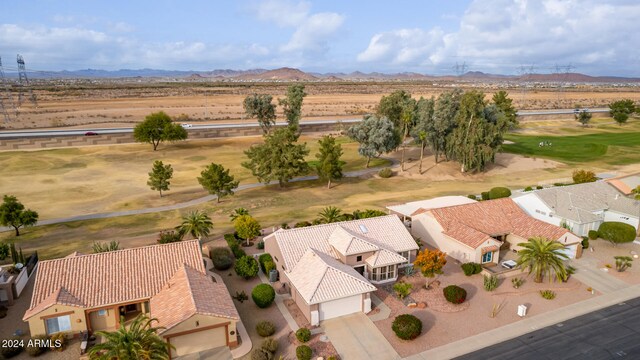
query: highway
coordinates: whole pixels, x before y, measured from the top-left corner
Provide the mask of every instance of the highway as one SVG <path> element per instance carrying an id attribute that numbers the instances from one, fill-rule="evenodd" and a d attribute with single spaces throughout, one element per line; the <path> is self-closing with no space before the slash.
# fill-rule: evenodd
<path id="1" fill-rule="evenodd" d="M 80 136 L 84 135 L 88 132 L 93 132 L 99 135 L 107 134 L 128 133 L 133 133 L 133 127 L 125 128 L 90 128 L 78 129 L 56 130 L 28 130 L 0 131 L 0 139 L 4 138 L 6 139 L 61 136 Z M 253 123 L 246 123 L 194 125 L 186 129 L 190 131 L 202 129 L 231 128 L 239 128 L 254 127 L 259 124 Z M 562 109 L 560 110 L 532 110 L 518 111 L 516 115 L 521 116 L 548 115 L 565 115 L 574 113 L 574 109 Z M 339 121 L 343 123 L 353 123 L 358 122 L 362 119 L 354 118 L 355 119 L 303 121 L 302 124 L 319 124 L 334 123 Z M 609 112 L 609 108 L 600 108 L 596 109 L 588 109 L 592 113 L 600 113 Z M 281 122 L 276 125 L 281 126 L 286 123 Z"/>

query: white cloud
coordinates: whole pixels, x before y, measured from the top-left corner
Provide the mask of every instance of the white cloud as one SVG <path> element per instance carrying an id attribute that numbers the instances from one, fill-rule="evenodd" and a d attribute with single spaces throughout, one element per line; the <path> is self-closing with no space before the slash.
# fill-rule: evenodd
<path id="1" fill-rule="evenodd" d="M 328 42 L 334 35 L 344 22 L 344 16 L 334 13 L 319 13 L 311 16 L 304 21 L 296 30 L 288 43 L 281 48 L 284 52 L 300 51 L 313 54 L 325 54 L 329 49 Z"/>
<path id="2" fill-rule="evenodd" d="M 109 23 L 108 26 L 111 31 L 121 33 L 127 33 L 132 32 L 136 29 L 133 25 L 123 22 L 118 22 L 114 23 Z"/>
<path id="3" fill-rule="evenodd" d="M 308 17 L 311 7 L 311 3 L 304 1 L 297 2 L 288 0 L 265 0 L 253 5 L 251 11 L 259 20 L 264 21 L 272 22 L 282 27 L 295 27 L 301 25 Z"/>
<path id="4" fill-rule="evenodd" d="M 479 70 L 495 70 L 505 73 L 513 73 L 518 64 L 540 64 L 544 67 L 553 64 L 574 64 L 580 72 L 596 69 L 600 73 L 612 73 L 621 70 L 620 65 L 638 74 L 638 70 L 631 68 L 640 54 L 634 35 L 640 33 L 640 4 L 636 1 L 618 1 L 613 4 L 604 4 L 596 0 L 552 0 L 538 1 L 516 0 L 476 0 L 470 4 L 460 21 L 458 30 L 445 34 L 439 29 L 400 29 L 374 34 L 367 48 L 357 56 L 357 61 L 376 63 L 382 66 L 397 64 L 416 67 L 429 63 L 445 65 L 462 60 L 485 68 Z"/>

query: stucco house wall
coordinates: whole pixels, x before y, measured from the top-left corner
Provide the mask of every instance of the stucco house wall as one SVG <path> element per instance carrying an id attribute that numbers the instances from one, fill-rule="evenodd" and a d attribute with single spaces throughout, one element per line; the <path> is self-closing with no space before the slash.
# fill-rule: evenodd
<path id="1" fill-rule="evenodd" d="M 69 315 L 70 319 L 71 330 L 68 332 L 77 333 L 87 330 L 86 326 L 87 326 L 84 313 L 85 308 L 61 305 L 55 305 L 36 314 L 27 320 L 29 324 L 30 331 L 32 336 L 39 335 L 47 335 L 45 319 Z"/>

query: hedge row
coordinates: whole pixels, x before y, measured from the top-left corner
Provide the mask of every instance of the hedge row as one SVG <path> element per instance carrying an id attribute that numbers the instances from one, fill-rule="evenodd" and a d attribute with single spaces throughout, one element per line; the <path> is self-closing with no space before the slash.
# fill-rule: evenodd
<path id="1" fill-rule="evenodd" d="M 268 275 L 270 271 L 276 268 L 276 266 L 271 255 L 269 253 L 265 253 L 261 255 L 260 255 L 258 259 L 259 264 L 261 269 L 264 274 Z"/>
<path id="2" fill-rule="evenodd" d="M 236 259 L 243 258 L 241 257 L 247 256 L 246 255 L 245 251 L 241 248 L 238 239 L 233 235 L 235 234 L 226 234 L 225 233 L 224 238 L 233 254 Z"/>
<path id="3" fill-rule="evenodd" d="M 598 230 L 598 234 L 601 238 L 609 241 L 615 243 L 626 243 L 634 241 L 636 237 L 636 231 L 634 227 L 628 224 L 620 222 L 603 222 L 600 226 Z"/>

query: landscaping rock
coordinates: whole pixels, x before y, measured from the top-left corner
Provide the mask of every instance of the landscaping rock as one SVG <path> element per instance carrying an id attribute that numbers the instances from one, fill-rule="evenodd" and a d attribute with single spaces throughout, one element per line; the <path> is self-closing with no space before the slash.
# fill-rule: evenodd
<path id="1" fill-rule="evenodd" d="M 422 309 L 426 308 L 427 307 L 426 303 L 422 302 L 421 302 L 417 304 L 417 308 Z"/>
<path id="2" fill-rule="evenodd" d="M 410 308 L 415 308 L 419 305 L 414 302 L 411 303 L 407 304 L 407 307 Z"/>

